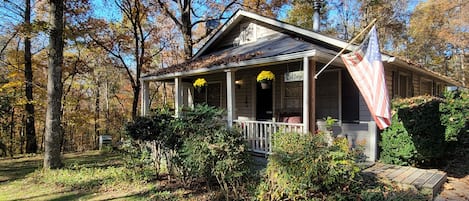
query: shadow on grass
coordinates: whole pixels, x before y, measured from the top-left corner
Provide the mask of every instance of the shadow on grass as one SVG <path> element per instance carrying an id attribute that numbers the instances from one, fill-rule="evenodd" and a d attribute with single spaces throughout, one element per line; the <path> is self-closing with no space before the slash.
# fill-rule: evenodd
<path id="1" fill-rule="evenodd" d="M 0 161 L 0 182 L 11 181 L 24 178 L 27 175 L 42 167 L 42 161 L 41 159 L 37 157 L 32 157 L 34 158 L 24 158 L 18 159 L 4 160 Z"/>
<path id="2" fill-rule="evenodd" d="M 358 195 L 360 199 L 358 200 L 369 201 L 392 200 L 406 200 L 419 201 L 432 200 L 431 195 L 425 194 L 415 187 L 410 185 L 398 184 L 387 179 L 380 178 L 377 174 L 369 172 L 365 173 L 361 172 L 360 175 L 362 180 L 359 189 Z"/>
<path id="3" fill-rule="evenodd" d="M 72 200 L 78 200 L 78 199 L 88 195 L 91 193 L 82 193 L 70 191 L 66 191 L 64 192 L 60 192 L 61 195 L 59 196 L 55 196 L 59 193 L 55 192 L 46 194 L 37 195 L 18 199 L 11 200 L 13 201 L 17 201 L 36 200 L 46 200 L 53 201 Z"/>

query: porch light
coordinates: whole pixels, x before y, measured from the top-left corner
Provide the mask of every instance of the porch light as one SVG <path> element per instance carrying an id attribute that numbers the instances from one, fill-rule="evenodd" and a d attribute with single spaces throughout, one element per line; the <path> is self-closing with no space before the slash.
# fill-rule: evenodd
<path id="1" fill-rule="evenodd" d="M 243 80 L 236 80 L 235 83 L 236 86 L 239 90 L 243 84 Z"/>

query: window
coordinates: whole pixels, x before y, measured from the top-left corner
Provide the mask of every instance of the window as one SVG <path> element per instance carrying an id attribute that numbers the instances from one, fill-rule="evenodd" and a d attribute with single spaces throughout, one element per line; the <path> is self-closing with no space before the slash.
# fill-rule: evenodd
<path id="1" fill-rule="evenodd" d="M 210 106 L 221 107 L 221 83 L 207 83 L 209 84 L 200 91 L 200 92 L 195 90 L 194 93 L 194 103 L 197 104 L 206 104 Z"/>
<path id="2" fill-rule="evenodd" d="M 339 119 L 339 89 L 339 71 L 325 71 L 316 81 L 316 119 L 321 119 L 329 116 L 336 119 Z"/>
<path id="3" fill-rule="evenodd" d="M 355 122 L 359 122 L 359 91 L 352 78 L 348 72 L 343 70 L 342 75 L 342 122 L 347 123 Z"/>
<path id="4" fill-rule="evenodd" d="M 399 94 L 398 92 L 399 97 L 404 98 L 408 97 L 409 95 L 409 76 L 403 74 L 399 74 Z"/>
<path id="5" fill-rule="evenodd" d="M 422 78 L 420 86 L 420 95 L 432 95 L 433 93 L 432 88 L 433 90 L 433 82 L 430 80 L 424 79 Z"/>
<path id="6" fill-rule="evenodd" d="M 316 81 L 316 119 L 321 119 L 329 116 L 333 118 L 338 119 L 343 123 L 358 123 L 360 120 L 360 93 L 351 76 L 345 69 L 336 69 L 332 71 L 325 71 Z"/>
<path id="7" fill-rule="evenodd" d="M 298 112 L 302 111 L 301 107 L 303 104 L 303 82 L 285 82 L 284 95 L 284 108 L 288 111 L 298 111 Z"/>
<path id="8" fill-rule="evenodd" d="M 256 41 L 256 24 L 247 22 L 249 23 L 244 23 L 240 25 L 240 45 Z"/>
<path id="9" fill-rule="evenodd" d="M 392 98 L 396 98 L 401 97 L 399 98 L 404 98 L 412 96 L 411 85 L 412 87 L 412 82 L 411 77 L 407 74 L 406 73 L 393 71 L 392 76 L 393 74 L 392 91 L 393 93 Z"/>

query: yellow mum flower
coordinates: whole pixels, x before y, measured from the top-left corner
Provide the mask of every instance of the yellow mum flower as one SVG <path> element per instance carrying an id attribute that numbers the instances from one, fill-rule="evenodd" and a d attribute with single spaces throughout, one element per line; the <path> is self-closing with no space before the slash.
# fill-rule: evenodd
<path id="1" fill-rule="evenodd" d="M 257 82 L 260 82 L 268 80 L 273 80 L 275 79 L 275 75 L 270 71 L 263 71 L 259 74 L 258 74 L 257 78 Z"/>

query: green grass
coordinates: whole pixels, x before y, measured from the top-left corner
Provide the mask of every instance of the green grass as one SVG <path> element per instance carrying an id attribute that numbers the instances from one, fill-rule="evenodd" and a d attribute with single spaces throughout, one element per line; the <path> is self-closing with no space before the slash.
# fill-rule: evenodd
<path id="1" fill-rule="evenodd" d="M 202 193 L 202 195 L 196 195 L 178 185 L 174 185 L 174 188 L 167 188 L 167 181 L 160 181 L 155 179 L 154 171 L 148 169 L 128 168 L 123 165 L 123 156 L 119 154 L 101 154 L 96 151 L 91 152 L 68 154 L 64 155 L 64 168 L 57 170 L 50 170 L 46 171 L 42 170 L 42 156 L 36 156 L 14 159 L 0 159 L 0 200 L 199 200 L 200 196 L 207 196 Z"/>

